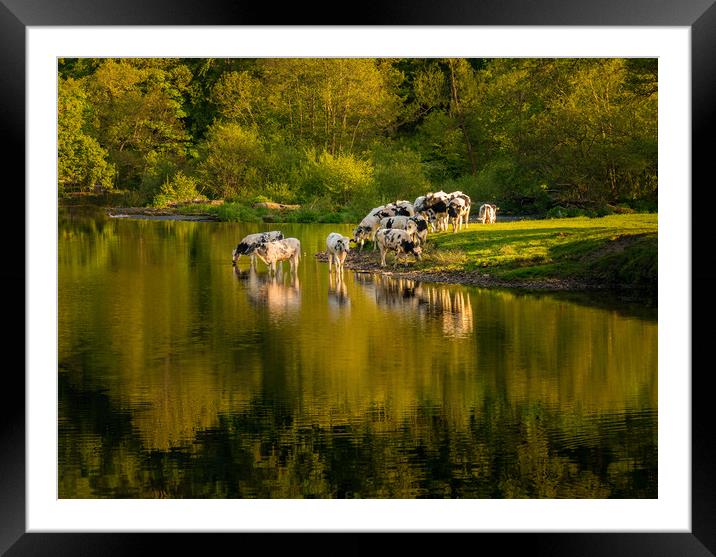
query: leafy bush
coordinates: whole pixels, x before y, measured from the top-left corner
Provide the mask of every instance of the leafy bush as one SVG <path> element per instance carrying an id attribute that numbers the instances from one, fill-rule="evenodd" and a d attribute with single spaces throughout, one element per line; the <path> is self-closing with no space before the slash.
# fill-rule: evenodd
<path id="1" fill-rule="evenodd" d="M 223 221 L 240 222 L 254 222 L 252 223 L 262 222 L 263 218 L 268 212 L 264 209 L 258 209 L 244 205 L 240 203 L 230 202 L 226 202 L 221 205 L 209 208 L 209 212 Z"/>
<path id="2" fill-rule="evenodd" d="M 359 159 L 352 155 L 333 155 L 325 151 L 318 155 L 309 150 L 303 172 L 303 188 L 306 198 L 320 198 L 325 197 L 335 206 L 345 206 L 354 197 L 361 197 L 374 192 L 374 182 L 372 162 Z"/>
<path id="3" fill-rule="evenodd" d="M 162 186 L 159 194 L 155 196 L 152 205 L 156 207 L 165 207 L 174 203 L 183 203 L 201 200 L 206 200 L 206 197 L 198 193 L 196 186 L 196 179 L 185 175 L 180 171 L 175 174 L 171 180 L 167 180 Z"/>

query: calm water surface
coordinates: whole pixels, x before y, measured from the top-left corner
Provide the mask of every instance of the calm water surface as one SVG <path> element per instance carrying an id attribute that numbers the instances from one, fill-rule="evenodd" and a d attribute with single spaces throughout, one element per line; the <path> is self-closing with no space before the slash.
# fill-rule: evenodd
<path id="1" fill-rule="evenodd" d="M 61 213 L 59 235 L 59 497 L 217 498 L 456 498 L 657 498 L 657 311 L 570 296 L 435 285 L 345 271 L 342 282 L 328 277 L 327 265 L 313 260 L 330 231 L 349 232 L 345 225 L 264 225 L 112 219 Z M 304 253 L 297 276 L 268 277 L 263 263 L 254 274 L 243 257 L 237 273 L 231 264 L 231 250 L 244 234 L 271 228 L 301 239 Z"/>

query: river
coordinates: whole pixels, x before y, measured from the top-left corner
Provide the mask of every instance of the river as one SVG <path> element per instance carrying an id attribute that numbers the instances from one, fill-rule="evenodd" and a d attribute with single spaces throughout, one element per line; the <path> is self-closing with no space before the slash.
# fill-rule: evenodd
<path id="1" fill-rule="evenodd" d="M 601 296 L 511 291 L 429 284 L 346 270 L 341 281 L 329 276 L 327 265 L 313 259 L 330 231 L 349 233 L 349 225 L 269 225 L 110 218 L 62 211 L 59 223 L 59 378 L 59 498 L 657 498 L 657 334 L 656 309 L 609 302 Z M 304 254 L 295 277 L 287 271 L 271 279 L 262 263 L 251 273 L 246 257 L 233 269 L 230 253 L 240 238 L 249 233 L 273 228 L 301 240 Z"/>

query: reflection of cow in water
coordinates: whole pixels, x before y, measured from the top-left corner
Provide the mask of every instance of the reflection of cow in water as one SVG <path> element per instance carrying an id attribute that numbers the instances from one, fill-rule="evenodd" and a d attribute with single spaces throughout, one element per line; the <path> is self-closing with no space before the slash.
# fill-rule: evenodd
<path id="1" fill-rule="evenodd" d="M 297 311 L 301 306 L 300 285 L 298 275 L 294 273 L 274 275 L 257 273 L 253 268 L 243 272 L 235 268 L 234 272 L 238 279 L 245 282 L 247 295 L 253 305 L 267 308 L 270 315 L 275 316 Z"/>
<path id="2" fill-rule="evenodd" d="M 429 284 L 423 284 L 409 279 L 388 277 L 384 275 L 366 275 L 355 281 L 367 290 L 372 290 L 377 304 L 385 308 L 411 314 L 417 320 L 424 321 L 440 321 L 443 335 L 453 337 L 461 337 L 473 333 L 473 314 L 470 295 L 458 288 Z"/>
<path id="3" fill-rule="evenodd" d="M 343 273 L 337 273 L 335 274 L 329 274 L 328 299 L 328 305 L 332 312 L 337 310 L 346 311 L 350 309 L 350 299 L 348 295 L 348 291 L 344 282 Z"/>

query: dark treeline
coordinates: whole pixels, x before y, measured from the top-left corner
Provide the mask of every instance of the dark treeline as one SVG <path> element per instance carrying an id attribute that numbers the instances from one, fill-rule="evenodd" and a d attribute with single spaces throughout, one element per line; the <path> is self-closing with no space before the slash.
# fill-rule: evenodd
<path id="1" fill-rule="evenodd" d="M 364 209 L 398 198 L 411 200 L 429 190 L 463 190 L 476 201 L 499 201 L 503 211 L 545 212 L 554 207 L 603 208 L 610 204 L 642 209 L 655 208 L 657 195 L 657 60 L 647 59 L 59 59 L 58 144 L 59 193 L 101 187 L 128 191 L 135 204 L 161 204 L 204 196 L 244 202 L 265 200 L 307 204 L 331 211 L 345 208 L 360 214 Z"/>

